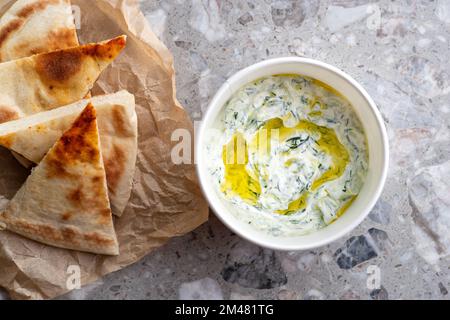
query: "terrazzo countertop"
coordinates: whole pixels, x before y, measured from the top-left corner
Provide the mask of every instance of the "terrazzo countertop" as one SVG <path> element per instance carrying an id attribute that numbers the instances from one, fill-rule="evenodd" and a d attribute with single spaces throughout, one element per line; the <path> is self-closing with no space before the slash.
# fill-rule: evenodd
<path id="1" fill-rule="evenodd" d="M 306 299 L 449 299 L 450 277 L 450 66 L 450 0 L 369 1 L 365 0 L 276 0 L 166 0 L 162 1 L 142 0 L 142 9 L 157 34 L 173 53 L 177 72 L 178 97 L 194 120 L 200 120 L 211 98 L 226 78 L 242 68 L 267 58 L 283 56 L 306 56 L 332 64 L 346 71 L 362 84 L 375 100 L 386 122 L 391 146 L 391 158 L 388 179 L 382 197 L 368 218 L 349 235 L 325 247 L 307 252 L 278 252 L 260 248 L 243 240 L 229 230 L 212 215 L 209 222 L 188 235 L 173 240 L 136 264 L 64 297 L 74 299 Z"/>

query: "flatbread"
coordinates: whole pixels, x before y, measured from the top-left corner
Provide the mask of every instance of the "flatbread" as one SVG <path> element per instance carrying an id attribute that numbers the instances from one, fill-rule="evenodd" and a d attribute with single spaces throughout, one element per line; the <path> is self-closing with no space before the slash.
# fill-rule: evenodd
<path id="1" fill-rule="evenodd" d="M 4 62 L 30 56 L 41 53 L 49 52 L 74 47 L 79 45 L 74 18 L 70 1 L 68 0 L 17 0 L 0 19 L 0 62 Z"/>
<path id="2" fill-rule="evenodd" d="M 13 4 L 0 18 L 0 62 L 4 62 L 42 53 L 65 49 L 79 45 L 73 13 L 70 0 L 17 0 Z M 30 168 L 34 164 L 21 156 L 13 152 L 14 157 L 26 168 Z"/>
<path id="3" fill-rule="evenodd" d="M 0 64 L 0 123 L 9 121 L 40 112 L 48 110 L 78 101 L 86 96 L 103 70 L 115 59 L 125 46 L 127 37 L 122 36 L 114 39 L 96 44 L 90 44 L 33 56 Z"/>
<path id="4" fill-rule="evenodd" d="M 106 171 L 110 199 L 114 215 L 120 216 L 127 205 L 131 192 L 137 153 L 137 120 L 134 96 L 125 90 L 118 93 L 100 96 L 78 102 L 67 106 L 44 112 L 6 123 L 0 124 L 0 145 L 5 147 L 23 156 L 34 163 L 39 163 L 53 145 L 70 126 L 89 101 L 97 109 L 97 118 L 101 143 L 101 149 Z"/>
<path id="5" fill-rule="evenodd" d="M 118 255 L 119 251 L 117 240 L 113 225 L 112 216 L 107 193 L 106 177 L 101 154 L 95 108 L 89 103 L 82 113 L 52 148 L 37 167 L 33 171 L 23 186 L 0 215 L 0 219 L 6 226 L 7 230 L 14 232 L 31 239 L 50 245 L 63 248 L 109 255 Z"/>

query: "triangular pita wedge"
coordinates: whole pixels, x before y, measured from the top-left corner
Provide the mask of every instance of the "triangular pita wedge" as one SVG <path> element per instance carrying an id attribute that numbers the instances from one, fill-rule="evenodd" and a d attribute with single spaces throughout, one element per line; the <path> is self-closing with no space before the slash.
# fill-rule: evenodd
<path id="1" fill-rule="evenodd" d="M 124 47 L 126 43 L 126 37 L 122 36 L 111 40 L 96 44 L 90 44 L 15 60 L 0 64 L 0 123 L 9 121 L 78 101 L 86 96 L 103 70 L 114 60 Z"/>
<path id="2" fill-rule="evenodd" d="M 68 0 L 17 0 L 0 19 L 0 62 L 8 61 L 30 56 L 37 54 L 74 47 L 79 45 L 74 18 L 70 1 Z"/>
<path id="3" fill-rule="evenodd" d="M 78 102 L 71 105 L 44 112 L 6 123 L 0 124 L 0 145 L 18 153 L 34 163 L 39 163 L 51 147 L 81 112 L 88 102 L 92 103 L 96 109 L 101 143 L 101 149 L 105 165 L 110 199 L 114 214 L 120 216 L 128 202 L 130 196 L 135 168 L 137 152 L 137 120 L 134 96 L 126 91 L 121 91 L 117 93 L 101 96 Z"/>
<path id="4" fill-rule="evenodd" d="M 95 109 L 90 103 L 73 124 L 56 143 L 37 167 L 33 171 L 23 186 L 0 215 L 0 220 L 5 224 L 7 229 L 29 238 L 49 245 L 76 250 L 102 254 L 118 255 L 118 243 L 114 229 L 107 191 L 106 178 L 101 153 Z"/>

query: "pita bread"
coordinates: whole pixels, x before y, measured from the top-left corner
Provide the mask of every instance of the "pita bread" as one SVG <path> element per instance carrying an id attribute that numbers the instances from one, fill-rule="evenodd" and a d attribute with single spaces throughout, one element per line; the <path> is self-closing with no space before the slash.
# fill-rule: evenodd
<path id="1" fill-rule="evenodd" d="M 79 45 L 70 0 L 17 0 L 0 19 L 0 62 L 8 61 L 43 53 L 74 47 Z"/>
<path id="2" fill-rule="evenodd" d="M 0 62 L 9 61 L 36 54 L 48 52 L 74 47 L 79 45 L 76 31 L 75 20 L 73 14 L 70 0 L 18 0 L 4 13 L 0 19 Z M 14 157 L 26 168 L 30 168 L 33 163 L 13 152 Z"/>
<path id="3" fill-rule="evenodd" d="M 0 215 L 0 220 L 6 224 L 7 229 L 26 237 L 49 245 L 76 250 L 102 254 L 118 255 L 118 243 L 114 229 L 107 191 L 106 178 L 101 153 L 95 109 L 90 103 L 82 113 L 47 154 L 9 204 L 7 208 Z"/>
<path id="4" fill-rule="evenodd" d="M 11 122 L 0 124 L 0 144 L 34 162 L 39 163 L 51 147 L 70 126 L 89 101 L 96 107 L 101 144 L 101 149 L 105 165 L 110 199 L 114 214 L 120 216 L 128 202 L 130 196 L 135 168 L 137 152 L 137 120 L 134 96 L 126 91 L 121 91 L 114 94 L 99 96 L 70 105 L 34 115 Z"/>
<path id="5" fill-rule="evenodd" d="M 78 101 L 86 96 L 103 70 L 114 60 L 124 47 L 126 43 L 126 37 L 122 36 L 108 41 L 96 44 L 90 44 L 33 56 L 0 64 L 0 123 L 9 121 Z"/>

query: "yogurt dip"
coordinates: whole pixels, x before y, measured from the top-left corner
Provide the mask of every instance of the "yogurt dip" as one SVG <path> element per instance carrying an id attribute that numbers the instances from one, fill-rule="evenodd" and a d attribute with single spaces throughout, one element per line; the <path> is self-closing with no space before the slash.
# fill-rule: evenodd
<path id="1" fill-rule="evenodd" d="M 368 151 L 364 130 L 350 103 L 332 88 L 316 80 L 296 75 L 277 75 L 263 78 L 248 84 L 236 92 L 224 107 L 218 125 L 218 134 L 214 134 L 206 146 L 208 158 L 207 166 L 217 192 L 234 206 L 233 214 L 240 220 L 275 236 L 295 236 L 307 234 L 325 227 L 341 216 L 356 198 L 363 185 L 368 169 Z"/>

